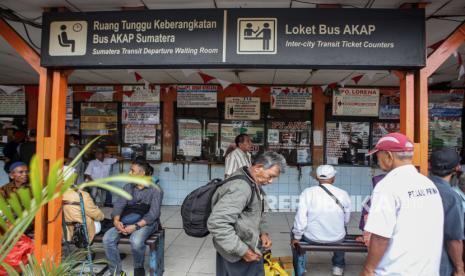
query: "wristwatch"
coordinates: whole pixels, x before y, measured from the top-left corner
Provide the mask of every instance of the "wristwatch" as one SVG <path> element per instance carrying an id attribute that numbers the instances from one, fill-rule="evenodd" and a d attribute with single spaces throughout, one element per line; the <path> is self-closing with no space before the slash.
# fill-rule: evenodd
<path id="1" fill-rule="evenodd" d="M 141 226 L 137 224 L 135 224 L 135 226 L 136 230 L 140 230 L 141 228 Z"/>

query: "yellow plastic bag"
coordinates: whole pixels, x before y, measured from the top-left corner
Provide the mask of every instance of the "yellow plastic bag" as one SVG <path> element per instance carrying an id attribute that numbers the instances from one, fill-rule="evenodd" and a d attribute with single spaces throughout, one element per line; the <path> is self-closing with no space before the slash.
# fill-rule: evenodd
<path id="1" fill-rule="evenodd" d="M 265 276 L 289 276 L 287 272 L 282 268 L 278 262 L 273 262 L 271 259 L 271 252 L 269 252 L 264 255 L 264 268 Z"/>

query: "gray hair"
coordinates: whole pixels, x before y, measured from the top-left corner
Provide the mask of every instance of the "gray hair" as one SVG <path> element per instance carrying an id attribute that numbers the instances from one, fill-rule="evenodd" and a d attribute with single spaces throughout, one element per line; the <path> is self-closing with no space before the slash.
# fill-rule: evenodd
<path id="1" fill-rule="evenodd" d="M 254 160 L 253 165 L 259 165 L 259 164 L 263 165 L 264 169 L 269 169 L 274 166 L 279 166 L 280 170 L 281 173 L 285 172 L 286 166 L 287 166 L 285 158 L 280 154 L 279 154 L 275 152 L 269 151 L 260 155 Z"/>
<path id="2" fill-rule="evenodd" d="M 393 156 L 397 159 L 401 160 L 412 159 L 413 157 L 414 152 L 412 151 L 405 151 L 403 152 L 392 152 Z"/>

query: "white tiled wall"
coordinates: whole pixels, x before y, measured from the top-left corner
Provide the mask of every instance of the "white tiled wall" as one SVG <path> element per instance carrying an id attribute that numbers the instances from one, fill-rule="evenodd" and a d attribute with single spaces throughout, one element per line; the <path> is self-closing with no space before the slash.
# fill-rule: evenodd
<path id="1" fill-rule="evenodd" d="M 155 173 L 159 173 L 160 183 L 164 191 L 164 205 L 180 205 L 189 192 L 200 186 L 206 184 L 209 180 L 208 165 L 193 164 L 189 165 L 185 164 L 183 169 L 183 164 L 163 163 L 155 168 Z M 355 210 L 360 210 L 361 202 L 370 194 L 372 189 L 371 178 L 375 172 L 371 168 L 363 167 L 336 167 L 338 172 L 335 185 L 347 191 L 352 197 Z M 276 181 L 264 188 L 268 196 L 281 197 L 289 197 L 280 199 L 288 202 L 299 195 L 304 189 L 317 183 L 311 176 L 312 168 L 308 166 L 301 168 L 301 174 L 299 178 L 299 170 L 295 167 L 288 167 L 285 173 L 280 176 Z M 211 165 L 211 178 L 224 178 L 224 166 L 218 165 Z M 283 207 L 279 203 L 277 207 Z"/>
<path id="2" fill-rule="evenodd" d="M 208 171 L 208 165 L 196 164 L 186 165 L 170 163 L 163 163 L 155 166 L 155 175 L 159 176 L 161 185 L 164 191 L 164 205 L 181 205 L 185 197 L 193 190 L 198 187 L 207 183 L 210 179 Z M 299 171 L 296 167 L 288 167 L 285 173 L 272 183 L 264 188 L 270 200 L 275 200 L 279 203 L 275 207 L 280 211 L 286 211 L 295 209 L 298 197 L 304 189 L 318 183 L 311 177 L 312 167 L 308 166 L 301 168 L 300 178 Z M 379 172 L 367 167 L 360 167 L 340 166 L 335 168 L 338 172 L 335 185 L 347 191 L 351 196 L 354 211 L 360 211 L 361 205 L 366 196 L 370 194 L 372 190 L 371 177 Z M 216 178 L 224 179 L 224 166 L 220 165 L 211 165 L 211 179 Z M 8 182 L 7 176 L 2 169 L 0 171 L 0 186 Z M 128 173 L 130 164 L 126 162 L 123 171 Z M 114 166 L 113 174 L 119 173 L 118 166 Z M 0 169 L 3 168 L 3 162 L 0 161 Z M 125 183 L 115 183 L 120 187 Z"/>

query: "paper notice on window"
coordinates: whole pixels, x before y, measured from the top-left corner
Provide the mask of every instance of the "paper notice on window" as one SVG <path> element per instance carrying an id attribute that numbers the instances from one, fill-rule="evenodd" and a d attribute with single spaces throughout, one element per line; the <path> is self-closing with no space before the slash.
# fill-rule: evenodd
<path id="1" fill-rule="evenodd" d="M 256 97 L 225 97 L 225 120 L 260 120 L 260 98 Z"/>
<path id="2" fill-rule="evenodd" d="M 333 112 L 332 112 L 334 116 L 367 116 L 378 117 L 379 107 L 379 95 L 380 97 L 379 89 L 365 88 L 339 88 L 338 90 L 334 91 L 333 96 L 333 105 L 332 103 Z"/>

